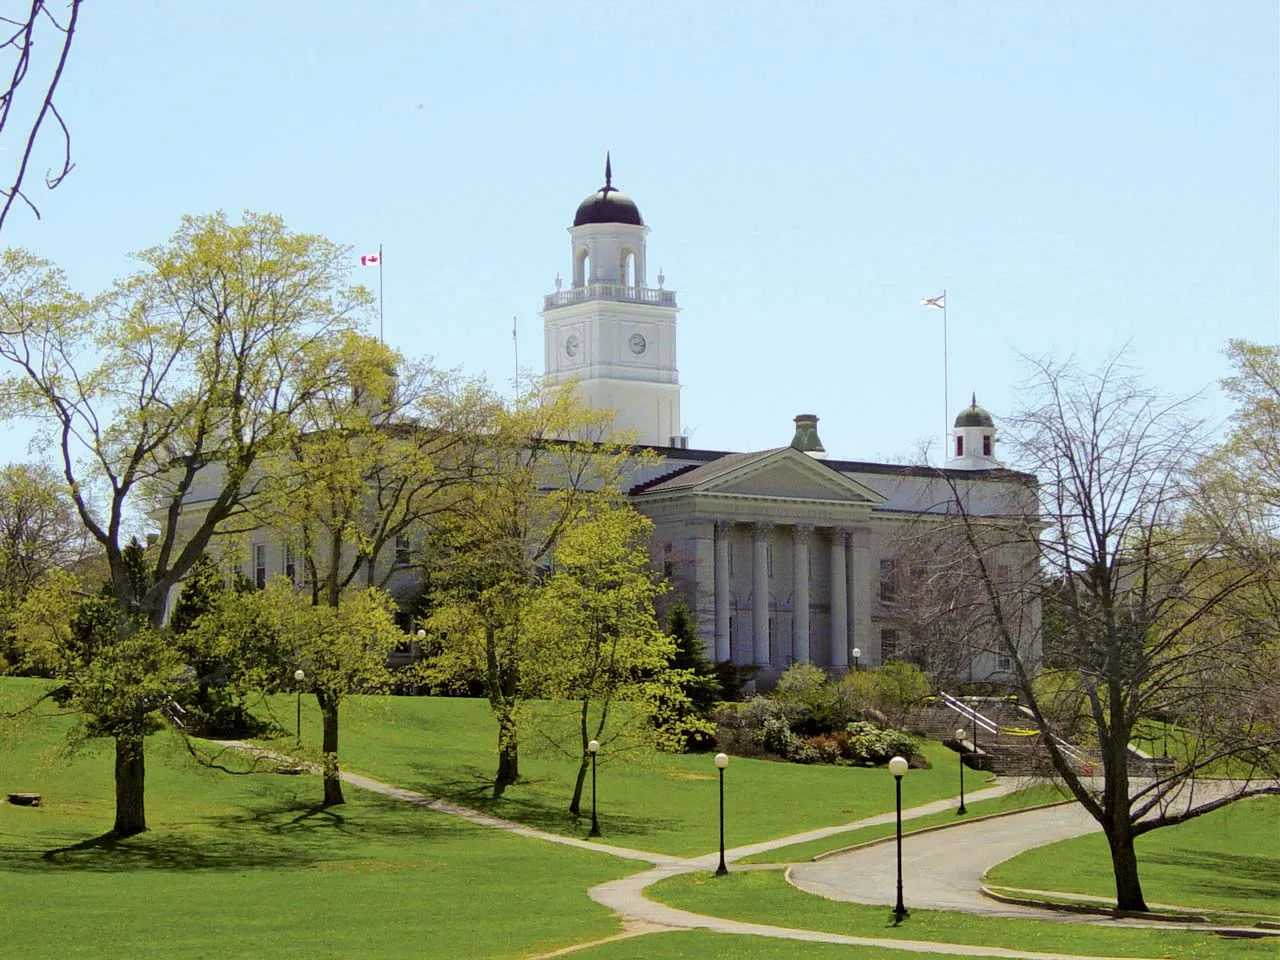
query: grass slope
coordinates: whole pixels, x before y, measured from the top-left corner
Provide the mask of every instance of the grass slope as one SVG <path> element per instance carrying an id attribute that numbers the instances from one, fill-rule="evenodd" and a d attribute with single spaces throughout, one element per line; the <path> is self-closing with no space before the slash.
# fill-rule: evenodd
<path id="1" fill-rule="evenodd" d="M 584 792 L 584 818 L 576 819 L 567 812 L 576 766 L 575 759 L 544 749 L 545 739 L 531 729 L 522 735 L 520 765 L 522 780 L 497 801 L 490 798 L 495 762 L 496 725 L 485 702 L 466 698 L 354 698 L 345 713 L 340 756 L 346 768 L 553 832 L 585 836 L 590 824 L 590 779 Z M 718 842 L 717 774 L 710 755 L 669 755 L 637 751 L 619 758 L 606 747 L 601 751 L 598 773 L 598 813 L 604 842 L 676 855 L 694 855 L 714 850 Z M 893 781 L 884 769 L 814 766 L 734 758 L 726 772 L 726 844 L 731 847 L 784 836 L 812 828 L 848 822 L 894 809 Z M 905 788 L 906 802 L 915 805 L 955 794 L 954 753 L 931 741 L 924 747 L 935 768 L 911 771 Z M 320 730 L 314 706 L 304 704 L 304 744 L 313 749 Z M 294 701 L 277 700 L 272 707 L 292 727 Z M 567 717 L 559 722 L 561 730 L 570 729 Z"/>
<path id="2" fill-rule="evenodd" d="M 1269 796 L 1243 801 L 1177 826 L 1158 829 L 1136 839 L 1140 876 L 1147 902 L 1209 909 L 1278 914 L 1280 907 L 1280 797 Z M 994 867 L 988 874 L 989 881 L 997 885 L 1067 892 L 1114 898 L 1115 890 L 1107 842 L 1101 833 L 1058 842 L 1020 855 Z"/>
<path id="3" fill-rule="evenodd" d="M 934 826 L 960 824 L 982 816 L 1023 809 L 1064 799 L 1063 792 L 1053 785 L 1037 785 L 1002 796 L 966 803 L 966 813 L 960 816 L 953 810 L 907 819 L 903 822 L 904 836 L 912 832 Z M 820 839 L 790 845 L 740 859 L 739 863 L 785 863 L 807 861 L 821 854 L 859 844 L 894 836 L 897 830 L 894 822 L 869 826 Z"/>
<path id="4" fill-rule="evenodd" d="M 943 942 L 1111 957 L 1166 957 L 1181 960 L 1226 960 L 1275 956 L 1275 941 L 1225 940 L 1213 935 L 1176 929 L 1152 930 L 1041 920 L 1027 920 L 915 909 L 899 927 L 892 924 L 890 908 L 831 901 L 807 894 L 786 883 L 782 871 L 735 871 L 720 879 L 709 873 L 684 874 L 659 882 L 646 891 L 652 899 L 691 911 L 747 921 L 861 936 Z"/>
<path id="5" fill-rule="evenodd" d="M 185 958 L 261 956 L 308 958 L 458 956 L 472 958 L 519 957 L 614 933 L 619 922 L 584 894 L 588 886 L 635 871 L 637 865 L 606 856 L 521 838 L 348 788 L 346 805 L 323 811 L 314 805 L 321 792 L 317 777 L 262 774 L 235 776 L 195 767 L 172 734 L 149 739 L 147 781 L 149 832 L 114 845 L 98 839 L 113 821 L 112 755 L 105 749 L 83 754 L 67 765 L 44 755 L 68 722 L 46 716 L 0 746 L 0 792 L 33 791 L 43 794 L 43 806 L 25 809 L 0 802 L 0 953 L 8 960 L 23 958 Z M 32 684 L 0 680 L 0 697 L 11 703 Z"/>

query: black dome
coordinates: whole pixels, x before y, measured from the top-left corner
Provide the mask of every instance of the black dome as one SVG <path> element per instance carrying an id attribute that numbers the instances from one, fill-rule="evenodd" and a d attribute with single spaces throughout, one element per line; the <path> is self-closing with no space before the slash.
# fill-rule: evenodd
<path id="1" fill-rule="evenodd" d="M 574 220 L 574 226 L 603 223 L 622 223 L 643 226 L 643 221 L 636 205 L 630 198 L 611 187 L 604 187 L 583 200 L 577 209 Z"/>
<path id="2" fill-rule="evenodd" d="M 976 404 L 976 395 L 971 402 L 971 406 L 963 410 L 956 418 L 954 424 L 955 428 L 970 427 L 981 427 L 994 428 L 992 414 Z"/>
<path id="3" fill-rule="evenodd" d="M 582 201 L 576 212 L 573 225 L 619 223 L 643 226 L 643 221 L 636 205 L 630 198 L 612 186 L 611 160 L 607 152 L 605 172 L 605 185 Z"/>

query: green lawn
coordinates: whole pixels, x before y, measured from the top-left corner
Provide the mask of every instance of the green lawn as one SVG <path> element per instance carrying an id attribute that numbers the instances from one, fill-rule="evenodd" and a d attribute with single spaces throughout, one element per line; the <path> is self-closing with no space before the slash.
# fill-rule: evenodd
<path id="1" fill-rule="evenodd" d="M 521 781 L 496 802 L 490 797 L 495 762 L 496 725 L 484 701 L 457 698 L 399 697 L 378 699 L 354 698 L 345 711 L 340 753 L 344 768 L 458 802 L 553 832 L 585 836 L 589 826 L 590 780 L 584 798 L 588 817 L 577 821 L 567 813 L 576 761 L 539 749 L 539 738 L 531 732 L 522 737 Z M 678 856 L 712 852 L 718 844 L 716 771 L 710 755 L 633 754 L 623 758 L 612 757 L 606 748 L 600 755 L 598 775 L 598 814 L 605 842 Z M 811 828 L 849 822 L 894 809 L 893 778 L 883 769 L 799 765 L 734 757 L 726 772 L 726 844 L 731 847 L 793 834 Z M 955 754 L 936 742 L 927 742 L 924 750 L 936 768 L 910 772 L 905 802 L 912 806 L 955 794 Z M 320 731 L 314 703 L 304 708 L 304 742 L 313 748 Z M 294 700 L 274 700 L 272 708 L 292 728 Z"/>
<path id="2" fill-rule="evenodd" d="M 1112 957 L 1166 957 L 1181 960 L 1225 960 L 1276 956 L 1275 941 L 1223 940 L 1217 936 L 1176 929 L 1147 930 L 1078 923 L 1067 925 L 1057 921 L 1016 919 L 914 909 L 900 926 L 894 927 L 888 906 L 869 906 L 831 901 L 805 893 L 786 883 L 781 870 L 733 872 L 719 879 L 710 873 L 683 874 L 657 883 L 646 891 L 652 899 L 694 912 L 747 921 L 861 936 L 944 942 Z"/>
<path id="3" fill-rule="evenodd" d="M 1001 796 L 966 803 L 966 813 L 960 816 L 954 809 L 904 820 L 904 836 L 914 831 L 940 825 L 959 824 L 983 816 L 1061 801 L 1064 795 L 1058 787 L 1051 785 L 1037 785 Z M 895 835 L 896 826 L 893 822 L 869 826 L 820 839 L 790 845 L 740 859 L 740 863 L 783 863 L 808 861 L 821 854 Z"/>
<path id="4" fill-rule="evenodd" d="M 111 754 L 102 749 L 66 765 L 43 755 L 67 721 L 46 719 L 0 744 L 0 793 L 31 790 L 44 795 L 41 808 L 22 808 L 0 802 L 0 956 L 17 958 L 176 958 L 262 956 L 308 958 L 463 956 L 470 958 L 518 957 L 617 932 L 613 914 L 586 897 L 587 887 L 637 870 L 637 865 L 608 856 L 528 840 L 348 788 L 346 805 L 326 811 L 314 807 L 320 788 L 316 777 L 267 774 L 235 776 L 194 767 L 172 734 L 149 739 L 147 780 L 148 832 L 111 847 L 97 840 L 113 821 Z M 0 680 L 0 694 L 10 693 L 31 683 Z"/>
<path id="5" fill-rule="evenodd" d="M 1206 909 L 1280 914 L 1280 797 L 1268 796 L 1237 803 L 1175 827 L 1157 829 L 1136 839 L 1140 876 L 1148 903 L 1162 903 Z M 997 885 L 1114 897 L 1114 885 L 1106 841 L 1101 833 L 1063 841 L 1030 851 L 994 867 L 987 878 Z"/>
<path id="6" fill-rule="evenodd" d="M 940 960 L 955 960 L 955 955 L 928 953 L 907 953 L 894 949 L 776 939 L 747 935 L 728 935 L 705 931 L 683 931 L 651 934 L 613 942 L 577 951 L 570 955 L 575 960 L 792 960 L 797 957 L 803 960 Z"/>

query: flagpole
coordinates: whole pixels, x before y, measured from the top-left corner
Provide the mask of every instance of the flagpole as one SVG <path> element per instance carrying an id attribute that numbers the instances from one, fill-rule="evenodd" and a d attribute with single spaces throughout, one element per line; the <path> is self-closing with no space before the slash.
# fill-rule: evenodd
<path id="1" fill-rule="evenodd" d="M 948 450 L 950 414 L 949 395 L 948 349 L 947 338 L 947 307 L 946 292 L 945 287 L 942 295 L 943 313 L 944 355 L 944 433 L 943 460 L 947 460 Z"/>
<path id="2" fill-rule="evenodd" d="M 519 371 L 518 352 L 517 321 L 516 316 L 513 315 L 513 325 L 512 332 L 514 356 L 515 368 L 514 391 L 516 401 L 519 401 Z"/>
<path id="3" fill-rule="evenodd" d="M 379 336 L 380 342 L 384 342 L 383 299 L 383 248 L 380 242 L 378 256 L 379 278 Z"/>

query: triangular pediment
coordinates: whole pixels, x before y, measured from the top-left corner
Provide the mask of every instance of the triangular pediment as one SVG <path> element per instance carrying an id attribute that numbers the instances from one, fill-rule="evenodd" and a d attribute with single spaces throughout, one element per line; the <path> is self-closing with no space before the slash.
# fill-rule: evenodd
<path id="1" fill-rule="evenodd" d="M 886 501 L 880 494 L 824 464 L 792 448 L 782 448 L 755 454 L 731 455 L 648 488 L 646 495 L 682 492 L 694 494 L 796 501 L 881 504 Z"/>

